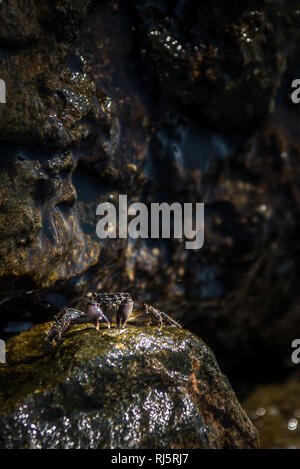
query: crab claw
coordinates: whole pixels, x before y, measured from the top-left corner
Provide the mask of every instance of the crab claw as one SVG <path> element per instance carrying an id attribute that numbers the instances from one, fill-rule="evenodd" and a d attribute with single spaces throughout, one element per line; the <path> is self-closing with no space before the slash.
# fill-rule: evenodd
<path id="1" fill-rule="evenodd" d="M 87 313 L 91 319 L 91 321 L 95 324 L 95 328 L 99 331 L 99 325 L 100 321 L 102 321 L 106 323 L 108 328 L 110 329 L 110 323 L 109 321 L 102 311 L 100 307 L 99 303 L 98 303 L 94 301 L 90 301 L 88 305 L 87 312 Z"/>
<path id="2" fill-rule="evenodd" d="M 117 312 L 117 314 L 116 319 L 118 328 L 124 328 L 125 325 L 129 317 L 132 312 L 134 303 L 133 303 L 132 299 L 128 298 L 121 304 Z"/>

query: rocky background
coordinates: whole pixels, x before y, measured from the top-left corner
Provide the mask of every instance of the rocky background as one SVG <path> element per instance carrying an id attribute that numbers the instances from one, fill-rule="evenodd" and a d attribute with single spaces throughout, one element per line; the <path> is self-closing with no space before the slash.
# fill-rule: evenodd
<path id="1" fill-rule="evenodd" d="M 136 301 L 154 304 L 182 322 L 184 326 L 203 338 L 215 352 L 219 363 L 263 434 L 270 406 L 281 417 L 262 440 L 264 447 L 299 447 L 298 424 L 300 401 L 290 401 L 290 390 L 297 382 L 299 371 L 291 362 L 291 341 L 299 335 L 299 272 L 300 249 L 298 237 L 300 198 L 300 108 L 291 102 L 291 82 L 299 76 L 298 46 L 300 35 L 300 11 L 296 0 L 207 1 L 179 0 L 96 1 L 60 0 L 49 2 L 7 0 L 0 3 L 0 78 L 6 81 L 7 103 L 0 105 L 0 243 L 1 337 L 5 338 L 33 325 L 49 320 L 64 305 L 80 306 L 88 291 L 129 291 Z M 96 235 L 96 206 L 103 201 L 118 202 L 118 194 L 128 194 L 128 202 L 205 202 L 205 243 L 200 251 L 186 250 L 182 240 L 99 240 Z M 281 399 L 276 398 L 275 388 L 280 389 Z"/>

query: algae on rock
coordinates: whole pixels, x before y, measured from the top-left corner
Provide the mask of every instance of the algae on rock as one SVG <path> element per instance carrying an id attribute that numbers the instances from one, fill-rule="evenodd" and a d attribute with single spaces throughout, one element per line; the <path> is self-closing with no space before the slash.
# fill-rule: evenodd
<path id="1" fill-rule="evenodd" d="M 45 323 L 10 339 L 7 344 L 7 364 L 0 367 L 0 447 L 5 448 L 253 448 L 258 447 L 258 438 L 256 430 L 240 406 L 227 379 L 221 372 L 213 354 L 203 341 L 188 331 L 166 327 L 161 331 L 156 327 L 140 327 L 128 326 L 125 330 L 111 329 L 102 329 L 98 332 L 89 326 L 78 325 L 69 330 L 52 354 L 47 354 L 44 349 L 44 337 L 49 324 Z"/>

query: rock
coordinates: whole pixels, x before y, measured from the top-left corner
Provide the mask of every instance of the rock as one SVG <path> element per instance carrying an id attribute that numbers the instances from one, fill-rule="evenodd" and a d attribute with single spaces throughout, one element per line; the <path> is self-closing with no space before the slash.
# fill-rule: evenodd
<path id="1" fill-rule="evenodd" d="M 250 365 L 254 374 L 274 363 L 284 369 L 288 347 L 298 322 L 298 313 L 292 304 L 299 302 L 299 183 L 300 169 L 299 108 L 290 102 L 290 84 L 295 77 L 297 44 L 300 29 L 297 2 L 253 1 L 229 7 L 225 1 L 197 2 L 190 0 L 174 1 L 174 8 L 167 1 L 140 0 L 128 8 L 128 2 L 110 0 L 104 3 L 62 0 L 41 7 L 33 0 L 24 6 L 16 0 L 5 3 L 0 21 L 0 40 L 3 52 L 0 57 L 1 79 L 7 80 L 7 104 L 0 107 L 1 146 L 0 183 L 0 294 L 10 299 L 0 307 L 0 323 L 4 326 L 11 321 L 41 322 L 50 318 L 50 313 L 66 304 L 80 307 L 79 299 L 89 290 L 112 291 L 129 291 L 137 301 L 157 302 L 211 344 L 226 372 L 248 378 Z M 187 251 L 182 240 L 154 240 L 98 239 L 96 233 L 96 207 L 101 202 L 117 203 L 119 194 L 126 194 L 130 202 L 205 202 L 205 242 L 201 251 Z"/>
<path id="2" fill-rule="evenodd" d="M 120 127 L 120 139 L 104 139 L 110 155 L 96 145 L 81 156 L 79 165 L 98 175 L 103 188 L 107 178 L 112 182 L 111 193 L 106 192 L 101 201 L 114 201 L 123 190 L 149 206 L 151 202 L 205 202 L 205 243 L 200 251 L 187 251 L 180 240 L 130 240 L 118 267 L 117 276 L 112 271 L 114 287 L 129 290 L 136 298 L 151 302 L 156 301 L 210 343 L 228 372 L 248 375 L 246 363 L 252 365 L 254 373 L 270 365 L 270 358 L 276 356 L 276 366 L 285 367 L 288 347 L 299 317 L 290 300 L 298 301 L 298 269 L 300 253 L 296 234 L 299 230 L 299 161 L 300 143 L 297 130 L 296 106 L 287 103 L 295 60 L 299 18 L 294 2 L 249 2 L 231 7 L 219 0 L 201 3 L 190 0 L 176 1 L 171 9 L 166 1 L 144 0 L 136 2 L 128 12 L 121 2 L 113 0 L 104 5 L 84 24 L 80 46 L 90 65 L 97 85 L 112 97 Z M 108 290 L 110 265 L 99 274 L 99 289 Z M 99 200 L 94 196 L 92 215 Z M 136 59 L 128 64 L 128 56 Z M 91 229 L 96 224 L 92 218 Z"/>
<path id="3" fill-rule="evenodd" d="M 221 0 L 198 2 L 194 0 L 173 1 L 171 9 L 168 0 L 140 0 L 135 3 L 137 17 L 136 25 L 140 39 L 136 42 L 141 58 L 145 64 L 149 83 L 154 82 L 158 93 L 168 101 L 196 119 L 208 121 L 215 127 L 230 129 L 256 127 L 258 121 L 263 120 L 273 109 L 276 94 L 287 66 L 297 57 L 297 41 L 300 15 L 295 2 L 271 2 L 267 0 L 246 2 L 233 5 Z"/>
<path id="4" fill-rule="evenodd" d="M 299 427 L 300 409 L 300 385 L 299 381 L 291 381 L 284 383 L 261 385 L 255 388 L 246 399 L 243 406 L 255 425 L 259 429 L 260 435 L 261 447 L 265 449 L 300 449 L 300 431 Z"/>
<path id="5" fill-rule="evenodd" d="M 10 339 L 7 343 L 7 363 L 0 366 L 0 447 L 5 448 L 233 448 L 257 448 L 259 444 L 257 432 L 240 406 L 227 379 L 220 370 L 213 354 L 203 341 L 188 331 L 166 327 L 161 331 L 156 327 L 128 327 L 121 331 L 114 327 L 110 330 L 102 329 L 98 333 L 94 328 L 84 325 L 76 325 L 63 336 L 63 340 L 51 354 L 45 354 L 44 339 L 49 323 L 37 326 Z"/>
<path id="6" fill-rule="evenodd" d="M 72 174 L 76 166 L 76 160 L 72 152 L 53 153 L 31 148 L 21 148 L 17 146 L 0 145 L 0 150 L 6 161 L 0 169 L 0 221 L 1 225 L 0 236 L 1 241 L 0 254 L 0 275 L 2 291 L 11 291 L 33 290 L 50 285 L 59 280 L 67 280 L 82 273 L 92 264 L 96 264 L 99 246 L 83 233 L 77 218 L 75 209 L 76 191 L 72 181 Z"/>
<path id="7" fill-rule="evenodd" d="M 10 0 L 1 6 L 0 33 L 1 52 L 0 57 L 0 75 L 6 86 L 7 103 L 0 106 L 0 150 L 1 154 L 0 175 L 0 214 L 1 230 L 0 268 L 1 292 L 12 292 L 34 290 L 81 275 L 98 260 L 99 246 L 83 233 L 75 212 L 76 191 L 72 181 L 72 175 L 77 165 L 78 158 L 74 151 L 74 146 L 86 138 L 90 132 L 89 123 L 83 121 L 89 119 L 92 123 L 102 118 L 95 84 L 87 69 L 86 62 L 71 52 L 82 22 L 90 11 L 94 1 L 73 1 L 59 0 L 55 3 L 40 5 L 35 0 L 30 0 L 26 6 L 17 0 Z"/>
<path id="8" fill-rule="evenodd" d="M 26 145 L 30 143 L 39 144 L 48 142 L 50 138 L 60 144 L 73 143 L 76 139 L 76 131 L 69 126 L 74 123 L 72 117 L 62 130 L 61 116 L 63 113 L 65 102 L 64 98 L 60 93 L 57 85 L 69 53 L 78 35 L 81 24 L 90 11 L 93 4 L 93 0 L 84 1 L 80 0 L 71 1 L 67 0 L 60 0 L 56 2 L 40 4 L 34 0 L 30 0 L 26 5 L 18 0 L 10 0 L 1 6 L 0 33 L 0 40 L 2 51 L 0 57 L 0 71 L 1 77 L 6 83 L 8 106 L 0 106 L 0 123 L 1 141 L 7 142 L 16 142 Z"/>
<path id="9" fill-rule="evenodd" d="M 2 51 L 0 58 L 0 77 L 5 81 L 7 93 L 7 104 L 0 106 L 0 152 L 2 157 L 0 167 L 0 213 L 1 231 L 0 268 L 1 292 L 16 294 L 20 292 L 36 290 L 60 282 L 65 285 L 70 279 L 83 276 L 88 268 L 97 263 L 100 249 L 99 244 L 83 233 L 77 215 L 75 203 L 77 196 L 72 177 L 79 159 L 74 148 L 93 133 L 93 127 L 105 126 L 107 117 L 103 109 L 104 96 L 99 94 L 96 85 L 85 61 L 74 49 L 74 43 L 79 34 L 80 27 L 95 2 L 62 0 L 41 6 L 32 0 L 26 6 L 17 0 L 12 0 L 1 5 L 0 36 Z"/>

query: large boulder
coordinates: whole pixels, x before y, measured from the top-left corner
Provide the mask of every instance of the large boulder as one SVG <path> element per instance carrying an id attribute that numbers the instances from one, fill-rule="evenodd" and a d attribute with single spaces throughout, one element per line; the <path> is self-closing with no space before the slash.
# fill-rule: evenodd
<path id="1" fill-rule="evenodd" d="M 74 326 L 63 336 L 63 340 L 50 354 L 45 352 L 44 339 L 49 323 L 37 326 L 10 339 L 7 344 L 7 362 L 0 367 L 0 447 L 5 448 L 213 448 L 258 448 L 257 432 L 239 404 L 227 379 L 220 370 L 213 354 L 203 341 L 186 330 L 169 327 L 160 330 L 156 327 L 140 327 L 128 326 L 125 330 L 103 329 L 98 332 L 89 326 L 83 325 Z"/>

